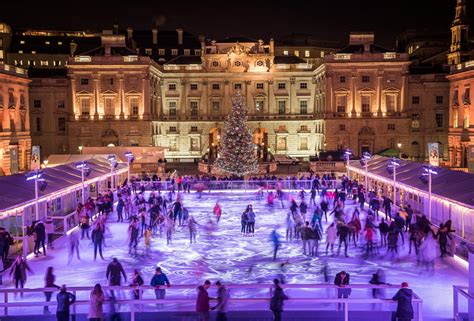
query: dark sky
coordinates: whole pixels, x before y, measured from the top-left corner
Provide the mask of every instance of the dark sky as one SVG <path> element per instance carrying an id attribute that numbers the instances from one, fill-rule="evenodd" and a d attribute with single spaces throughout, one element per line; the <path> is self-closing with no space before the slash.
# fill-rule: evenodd
<path id="1" fill-rule="evenodd" d="M 122 29 L 130 26 L 135 29 L 152 27 L 153 22 L 166 20 L 162 28 L 169 29 L 180 27 L 194 34 L 205 34 L 207 38 L 221 38 L 227 36 L 246 36 L 266 39 L 293 32 L 310 34 L 322 40 L 336 40 L 346 44 L 349 31 L 375 31 L 377 43 L 393 48 L 396 35 L 408 28 L 426 28 L 448 32 L 454 13 L 455 0 L 377 0 L 352 1 L 340 0 L 311 1 L 293 0 L 280 1 L 242 0 L 232 1 L 228 0 L 214 1 L 159 0 L 151 1 L 135 0 L 97 1 L 85 0 L 76 1 L 66 0 L 61 2 L 13 0 L 3 2 L 0 14 L 0 20 L 17 27 L 73 29 L 91 29 L 96 30 L 109 29 L 116 20 Z M 468 0 L 468 11 L 472 18 L 474 11 L 474 1 Z"/>

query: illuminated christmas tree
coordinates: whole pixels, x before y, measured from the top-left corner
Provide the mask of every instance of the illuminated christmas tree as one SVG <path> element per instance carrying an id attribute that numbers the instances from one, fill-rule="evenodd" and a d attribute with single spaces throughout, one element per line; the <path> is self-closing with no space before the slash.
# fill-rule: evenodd
<path id="1" fill-rule="evenodd" d="M 240 176 L 256 173 L 258 168 L 257 163 L 257 159 L 254 152 L 254 145 L 252 141 L 252 135 L 247 125 L 247 112 L 244 103 L 244 99 L 239 91 L 232 98 L 232 110 L 227 119 L 224 125 L 224 129 L 219 150 L 219 157 L 216 161 L 215 166 L 224 173 Z"/>

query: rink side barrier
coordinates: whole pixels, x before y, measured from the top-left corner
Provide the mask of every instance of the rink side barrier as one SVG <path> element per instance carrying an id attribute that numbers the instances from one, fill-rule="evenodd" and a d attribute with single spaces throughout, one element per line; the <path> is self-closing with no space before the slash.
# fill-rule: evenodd
<path id="1" fill-rule="evenodd" d="M 337 294 L 339 287 L 331 284 L 282 284 L 281 287 L 286 290 L 290 299 L 286 302 L 293 303 L 305 303 L 303 310 L 309 310 L 318 311 L 308 303 L 321 304 L 341 304 L 344 315 L 344 321 L 349 321 L 349 305 L 376 304 L 393 307 L 397 302 L 389 299 L 359 298 L 338 299 Z M 172 299 L 143 298 L 143 292 L 151 293 L 157 288 L 152 286 L 103 286 L 103 291 L 117 291 L 122 293 L 127 292 L 131 298 L 133 290 L 139 290 L 139 299 L 125 299 L 116 297 L 115 304 L 129 307 L 131 321 L 135 321 L 135 313 L 143 311 L 143 304 L 172 304 L 191 305 L 194 309 L 196 298 Z M 8 316 L 9 308 L 56 306 L 56 301 L 46 302 L 42 300 L 44 292 L 58 293 L 57 288 L 37 288 L 31 289 L 25 288 L 23 289 L 0 289 L 0 295 L 3 294 L 4 299 L 0 306 L 4 311 L 4 316 Z M 268 291 L 268 297 L 255 297 L 253 293 L 251 298 L 230 298 L 229 305 L 244 303 L 249 304 L 254 303 L 258 304 L 258 310 L 266 311 L 268 308 L 273 288 L 270 284 L 227 284 L 226 287 L 232 296 L 232 290 L 252 289 Z M 325 295 L 330 296 L 332 291 L 332 297 L 316 298 L 306 298 L 292 297 L 290 289 L 326 289 Z M 394 293 L 401 287 L 396 285 L 350 284 L 350 289 L 392 289 Z M 413 291 L 413 302 L 415 314 L 414 321 L 423 321 L 423 300 Z M 19 292 L 26 294 L 30 293 L 41 294 L 36 296 L 34 301 L 18 301 L 10 302 L 9 298 L 12 293 L 16 296 Z M 160 289 L 165 289 L 170 292 L 174 290 L 196 290 L 197 285 L 174 285 L 170 287 L 160 286 Z M 93 289 L 93 285 L 85 287 L 68 287 L 68 291 L 77 296 L 78 292 L 85 292 L 86 298 Z M 78 300 L 71 306 L 72 314 L 76 314 L 76 307 L 90 305 L 89 300 Z M 190 310 L 180 310 L 176 306 L 163 311 L 172 311 L 181 312 Z M 290 309 L 287 304 L 286 311 L 298 310 L 298 308 Z M 105 300 L 104 307 L 110 304 L 110 300 Z M 254 305 L 248 310 L 255 310 Z M 375 313 L 381 310 L 374 310 Z"/>
<path id="2" fill-rule="evenodd" d="M 466 286 L 461 286 L 453 285 L 453 320 L 463 320 L 463 318 L 459 315 L 461 314 L 460 309 L 460 302 L 459 298 L 460 296 L 466 299 L 468 303 L 468 306 L 474 303 L 474 295 L 470 294 L 468 291 L 468 287 Z"/>

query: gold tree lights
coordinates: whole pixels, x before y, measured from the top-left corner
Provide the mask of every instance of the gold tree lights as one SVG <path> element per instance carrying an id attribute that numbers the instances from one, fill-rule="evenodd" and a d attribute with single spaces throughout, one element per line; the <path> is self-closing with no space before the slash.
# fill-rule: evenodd
<path id="1" fill-rule="evenodd" d="M 214 165 L 221 171 L 233 175 L 242 176 L 256 173 L 258 169 L 257 160 L 254 150 L 254 145 L 252 139 L 252 135 L 247 125 L 247 111 L 244 105 L 244 99 L 239 90 L 232 98 L 232 111 L 228 116 L 224 125 L 224 129 L 219 150 L 219 156 Z"/>

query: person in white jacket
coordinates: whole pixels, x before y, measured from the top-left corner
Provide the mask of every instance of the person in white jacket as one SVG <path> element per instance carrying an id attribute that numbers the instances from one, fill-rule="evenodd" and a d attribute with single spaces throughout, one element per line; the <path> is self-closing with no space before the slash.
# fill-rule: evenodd
<path id="1" fill-rule="evenodd" d="M 326 255 L 328 254 L 328 250 L 330 246 L 331 248 L 331 252 L 334 253 L 333 249 L 337 236 L 337 229 L 335 224 L 334 222 L 330 224 L 326 231 L 326 244 L 327 242 L 326 251 Z"/>
<path id="2" fill-rule="evenodd" d="M 100 321 L 104 320 L 103 304 L 105 300 L 104 292 L 103 291 L 100 284 L 96 284 L 90 295 L 90 303 L 88 315 L 88 319 L 92 321 Z"/>
<path id="3" fill-rule="evenodd" d="M 54 226 L 53 219 L 50 217 L 48 217 L 45 222 L 45 231 L 47 238 L 47 244 L 49 249 L 53 249 L 53 242 Z"/>

